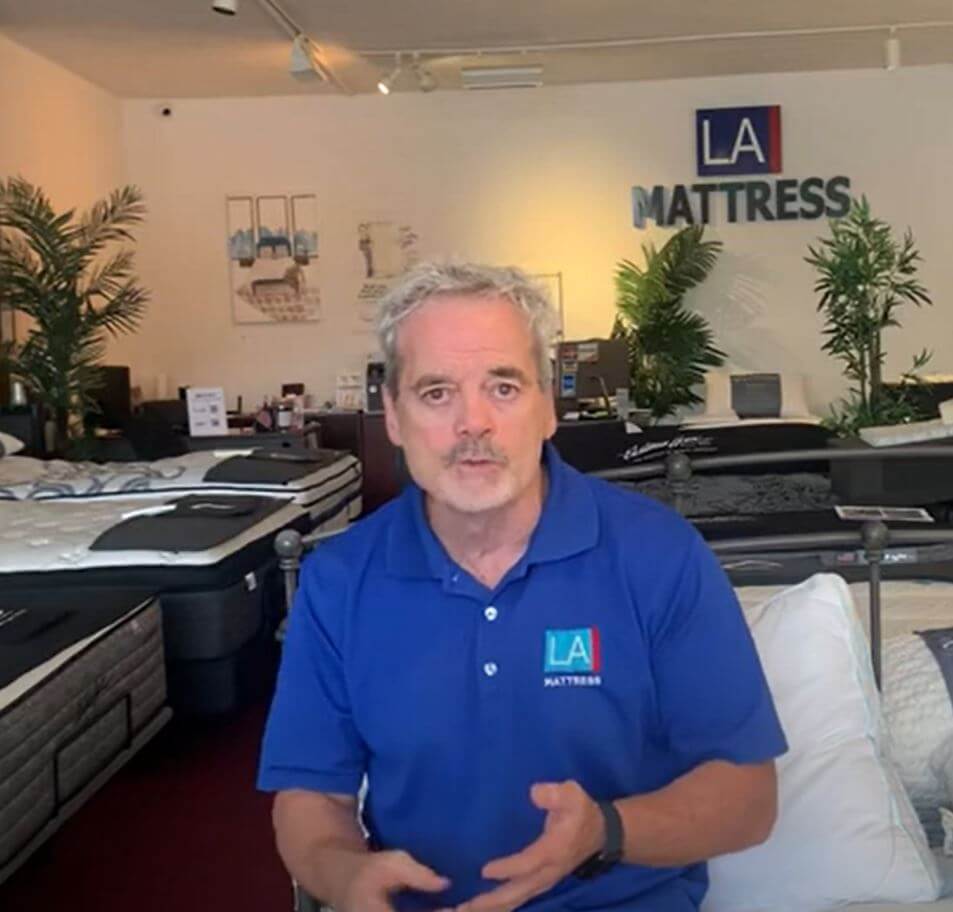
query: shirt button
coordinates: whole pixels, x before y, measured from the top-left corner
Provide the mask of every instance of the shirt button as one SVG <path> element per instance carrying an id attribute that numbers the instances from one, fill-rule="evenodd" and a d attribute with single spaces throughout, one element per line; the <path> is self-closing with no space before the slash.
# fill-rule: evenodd
<path id="1" fill-rule="evenodd" d="M 494 621 L 498 616 L 498 610 L 492 605 L 485 608 L 484 613 L 485 618 L 489 621 Z"/>
<path id="2" fill-rule="evenodd" d="M 498 671 L 498 667 L 496 663 L 492 662 L 488 662 L 484 664 L 483 669 L 486 676 L 491 677 L 495 676 Z"/>

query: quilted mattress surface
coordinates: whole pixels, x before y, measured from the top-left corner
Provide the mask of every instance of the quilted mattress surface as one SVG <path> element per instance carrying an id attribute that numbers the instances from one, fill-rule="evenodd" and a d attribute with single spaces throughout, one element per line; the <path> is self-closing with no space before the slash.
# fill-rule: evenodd
<path id="1" fill-rule="evenodd" d="M 145 504 L 141 500 L 124 498 L 90 502 L 69 500 L 61 501 L 0 501 L 0 581 L 3 574 L 115 567 L 211 566 L 265 536 L 270 536 L 304 516 L 305 510 L 300 506 L 289 502 L 263 520 L 216 547 L 201 551 L 175 551 L 175 541 L 165 550 L 132 550 L 95 551 L 90 548 L 98 537 L 127 518 L 142 515 L 141 511 L 170 504 L 177 498 L 167 497 Z"/>
<path id="2" fill-rule="evenodd" d="M 195 452 L 150 462 L 102 463 L 43 460 L 16 455 L 0 458 L 0 500 L 56 500 L 65 499 L 98 500 L 113 498 L 155 498 L 172 494 L 237 492 L 283 496 L 308 507 L 334 494 L 360 485 L 361 463 L 351 454 L 340 453 L 333 462 L 281 483 L 255 479 L 251 472 L 243 482 L 209 481 L 205 477 L 211 472 L 218 472 L 226 462 L 248 450 L 216 450 Z M 262 463 L 262 479 L 269 478 L 268 463 Z"/>

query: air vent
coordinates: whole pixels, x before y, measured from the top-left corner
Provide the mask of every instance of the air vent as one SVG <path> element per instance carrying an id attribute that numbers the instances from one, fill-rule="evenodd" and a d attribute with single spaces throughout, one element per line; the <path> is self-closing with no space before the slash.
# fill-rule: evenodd
<path id="1" fill-rule="evenodd" d="M 516 88 L 534 88 L 543 85 L 542 72 L 542 66 L 524 66 L 520 67 L 502 67 L 462 68 L 461 77 L 463 87 L 470 90 Z"/>

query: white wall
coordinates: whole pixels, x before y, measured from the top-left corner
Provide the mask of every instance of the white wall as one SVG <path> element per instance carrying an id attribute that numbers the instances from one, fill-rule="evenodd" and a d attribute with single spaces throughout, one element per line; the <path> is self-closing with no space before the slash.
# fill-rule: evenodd
<path id="1" fill-rule="evenodd" d="M 355 224 L 370 217 L 387 217 L 411 224 L 420 233 L 422 253 L 515 263 L 535 272 L 563 272 L 567 338 L 605 334 L 613 320 L 613 270 L 620 257 L 639 258 L 639 243 L 671 233 L 654 227 L 648 234 L 632 229 L 629 200 L 631 185 L 692 183 L 694 175 L 694 108 L 749 104 L 782 104 L 785 177 L 850 175 L 854 191 L 868 194 L 876 213 L 899 228 L 911 225 L 925 259 L 921 276 L 937 302 L 933 310 L 903 314 L 904 330 L 888 336 L 888 374 L 905 367 L 911 353 L 925 345 L 936 349 L 933 371 L 953 371 L 953 281 L 948 264 L 953 188 L 953 67 L 841 72 L 579 86 L 492 93 L 397 94 L 389 97 L 196 100 L 175 102 L 173 117 L 159 117 L 154 102 L 130 101 L 123 106 L 127 176 L 144 187 L 151 213 L 140 244 L 140 274 L 155 296 L 143 331 L 115 345 L 112 359 L 130 362 L 146 396 L 154 395 L 157 375 L 168 374 L 170 388 L 182 383 L 224 385 L 231 403 L 239 392 L 249 399 L 276 392 L 281 381 L 304 380 L 312 393 L 330 397 L 337 371 L 361 367 L 373 343 L 353 315 L 360 280 Z M 838 367 L 819 351 L 821 340 L 810 268 L 802 261 L 808 244 L 825 228 L 823 221 L 714 225 L 710 235 L 724 241 L 725 253 L 711 278 L 694 296 L 694 304 L 710 318 L 719 343 L 737 367 L 806 371 L 810 401 L 817 408 L 846 390 Z M 320 323 L 289 325 L 235 325 L 231 318 L 225 239 L 225 196 L 229 194 L 316 191 L 320 206 L 321 287 L 325 314 Z"/>
<path id="2" fill-rule="evenodd" d="M 121 124 L 121 105 L 115 97 L 55 64 L 0 35 L 0 174 L 3 178 L 20 175 L 42 188 L 50 197 L 55 208 L 84 207 L 123 183 Z"/>

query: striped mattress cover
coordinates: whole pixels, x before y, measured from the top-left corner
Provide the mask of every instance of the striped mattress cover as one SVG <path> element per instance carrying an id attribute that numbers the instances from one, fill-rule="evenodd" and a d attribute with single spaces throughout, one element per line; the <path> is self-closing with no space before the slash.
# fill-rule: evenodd
<path id="1" fill-rule="evenodd" d="M 63 603 L 68 613 L 87 611 L 95 605 L 104 623 L 23 672 L 0 689 L 0 884 L 165 724 L 171 714 L 167 707 L 161 619 L 157 602 L 151 595 L 90 590 L 20 599 L 18 605 Z M 0 597 L 7 618 L 18 609 L 8 594 Z M 6 638 L 7 658 L 19 644 Z"/>

